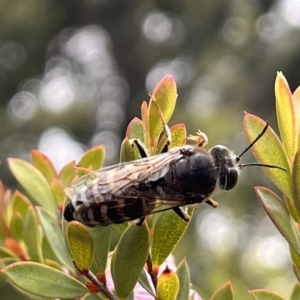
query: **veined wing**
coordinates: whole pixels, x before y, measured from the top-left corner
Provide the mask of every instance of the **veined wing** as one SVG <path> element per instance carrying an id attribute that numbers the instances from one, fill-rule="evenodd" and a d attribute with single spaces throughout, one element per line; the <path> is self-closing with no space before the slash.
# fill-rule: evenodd
<path id="1" fill-rule="evenodd" d="M 87 201 L 99 194 L 103 194 L 107 195 L 112 194 L 115 196 L 119 194 L 129 186 L 136 185 L 143 181 L 154 181 L 164 176 L 169 169 L 170 165 L 183 158 L 184 158 L 186 151 L 191 151 L 195 148 L 191 146 L 186 146 L 173 149 L 166 153 L 160 154 L 153 156 L 108 167 L 90 173 L 80 178 L 73 184 L 69 187 L 67 193 L 70 200 L 75 199 L 82 201 Z"/>

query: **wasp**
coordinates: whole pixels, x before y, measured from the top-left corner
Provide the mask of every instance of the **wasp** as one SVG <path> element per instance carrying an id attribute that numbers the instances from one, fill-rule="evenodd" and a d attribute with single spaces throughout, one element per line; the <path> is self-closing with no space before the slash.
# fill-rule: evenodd
<path id="1" fill-rule="evenodd" d="M 187 145 L 169 150 L 157 155 L 147 157 L 146 153 L 136 139 L 134 142 L 143 157 L 140 159 L 111 166 L 92 172 L 80 178 L 67 189 L 67 200 L 69 201 L 64 210 L 64 218 L 68 221 L 76 220 L 88 226 L 104 226 L 139 219 L 137 225 L 141 225 L 147 215 L 171 209 L 183 220 L 189 221 L 189 217 L 182 208 L 183 206 L 194 205 L 205 202 L 213 206 L 219 205 L 211 197 L 216 192 L 222 190 L 231 190 L 237 183 L 240 170 L 247 166 L 253 165 L 286 170 L 279 166 L 258 163 L 238 164 L 241 158 L 265 133 L 269 126 L 267 122 L 264 129 L 240 155 L 236 155 L 225 146 L 217 145 L 206 151 L 203 146 L 207 143 L 207 136 L 200 132 L 198 138 L 192 137 L 188 139 L 200 141 L 197 146 Z M 168 126 L 164 124 L 165 131 L 170 142 L 170 132 Z"/>

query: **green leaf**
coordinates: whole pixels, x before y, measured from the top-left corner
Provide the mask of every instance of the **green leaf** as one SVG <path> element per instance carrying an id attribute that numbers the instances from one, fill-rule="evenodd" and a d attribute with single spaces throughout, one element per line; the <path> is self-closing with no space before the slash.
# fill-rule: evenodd
<path id="1" fill-rule="evenodd" d="M 23 218 L 25 218 L 30 207 L 32 207 L 32 205 L 30 201 L 29 201 L 27 197 L 18 191 L 16 191 L 13 195 L 11 199 L 11 203 L 13 212 L 17 212 L 21 214 Z"/>
<path id="2" fill-rule="evenodd" d="M 150 138 L 151 140 L 156 139 L 163 129 L 163 125 L 161 117 L 159 113 L 158 106 L 163 116 L 166 123 L 169 121 L 172 115 L 175 108 L 177 96 L 177 90 L 175 81 L 173 75 L 168 75 L 163 78 L 157 85 L 152 94 L 149 105 L 149 122 Z M 155 99 L 156 103 L 153 103 Z"/>
<path id="3" fill-rule="evenodd" d="M 298 283 L 296 283 L 293 288 L 290 298 L 290 300 L 299 300 L 300 298 L 300 284 Z"/>
<path id="4" fill-rule="evenodd" d="M 187 300 L 189 299 L 190 283 L 190 275 L 186 259 L 183 259 L 178 266 L 176 272 L 178 276 L 180 285 L 179 286 L 179 291 L 176 299 L 179 300 Z"/>
<path id="5" fill-rule="evenodd" d="M 178 124 L 176 125 L 175 125 L 170 128 L 172 140 L 171 143 L 171 148 L 180 147 L 184 145 L 185 145 L 187 136 L 185 124 Z M 156 153 L 161 153 L 167 142 L 167 140 L 168 140 L 166 135 L 163 135 L 160 140 L 158 144 L 156 149 Z"/>
<path id="6" fill-rule="evenodd" d="M 69 186 L 74 177 L 74 175 L 75 161 L 71 161 L 71 162 L 65 165 L 60 172 L 58 176 L 59 180 L 62 182 L 65 187 Z"/>
<path id="7" fill-rule="evenodd" d="M 82 224 L 76 221 L 71 221 L 73 222 L 68 223 L 67 230 L 67 237 L 70 250 L 73 258 L 77 266 L 80 270 L 84 271 L 89 269 L 92 263 L 94 256 L 94 242 L 92 234 L 88 228 Z"/>
<path id="8" fill-rule="evenodd" d="M 144 136 L 143 121 L 136 117 L 132 119 L 127 128 L 126 133 L 126 137 L 129 139 L 139 139 L 143 144 L 144 139 Z"/>
<path id="9" fill-rule="evenodd" d="M 130 141 L 129 141 L 127 137 L 123 140 L 123 141 L 121 145 L 120 154 L 120 162 L 125 162 L 132 161 L 136 159 L 136 153 L 133 146 Z"/>
<path id="10" fill-rule="evenodd" d="M 166 259 L 175 247 L 188 227 L 189 223 L 180 218 L 178 215 L 173 212 L 173 210 L 169 210 L 155 215 L 156 219 L 153 232 L 153 237 L 151 245 L 151 251 L 152 261 L 154 266 L 160 266 Z"/>
<path id="11" fill-rule="evenodd" d="M 13 283 L 18 287 L 28 292 L 42 297 L 55 298 L 63 298 L 61 299 L 80 297 L 87 293 L 88 291 L 85 285 L 55 268 L 49 267 L 38 263 L 30 262 L 17 262 L 6 267 L 1 270 L 8 278 Z"/>
<path id="12" fill-rule="evenodd" d="M 53 213 L 55 213 L 56 209 L 55 202 L 53 198 L 51 189 L 49 184 L 41 172 L 33 166 L 24 160 L 12 158 L 8 158 L 8 162 L 10 170 L 18 181 L 22 186 L 35 201 Z"/>
<path id="13" fill-rule="evenodd" d="M 148 228 L 145 223 L 142 226 L 132 225 L 126 229 L 121 237 L 117 247 L 114 252 L 113 257 L 113 267 L 112 274 L 116 292 L 119 298 L 126 299 L 131 293 L 141 273 L 147 258 L 149 249 L 149 232 Z"/>
<path id="14" fill-rule="evenodd" d="M 59 180 L 55 178 L 53 178 L 50 184 L 51 189 L 57 206 L 60 207 L 62 207 L 64 202 L 65 194 L 65 188 L 62 182 Z"/>
<path id="15" fill-rule="evenodd" d="M 293 262 L 293 270 L 295 275 L 299 282 L 300 280 L 300 256 L 290 245 L 289 247 L 290 251 L 292 260 Z"/>
<path id="16" fill-rule="evenodd" d="M 294 196 L 293 198 L 295 202 L 295 205 L 297 209 L 298 214 L 300 214 L 300 147 L 296 153 L 293 164 L 292 173 L 292 178 L 293 196 Z"/>
<path id="17" fill-rule="evenodd" d="M 41 262 L 43 262 L 42 245 L 41 231 L 39 229 L 38 219 L 36 213 L 34 209 L 34 207 L 30 207 L 27 213 L 24 224 L 23 233 L 23 239 L 27 247 L 27 252 L 30 257 L 32 261 Z"/>
<path id="18" fill-rule="evenodd" d="M 154 297 L 155 297 L 155 292 L 153 290 L 152 286 L 149 282 L 149 279 L 147 275 L 149 273 L 144 269 L 143 269 L 139 278 L 138 281 L 143 288 L 147 291 Z"/>
<path id="19" fill-rule="evenodd" d="M 88 167 L 92 166 L 93 170 L 97 170 L 101 168 L 103 164 L 105 155 L 105 149 L 103 145 L 98 146 L 94 147 L 93 148 L 84 153 L 84 154 L 78 163 L 77 166 L 85 168 L 90 168 Z"/>
<path id="20" fill-rule="evenodd" d="M 296 113 L 293 100 L 291 91 L 285 78 L 281 72 L 278 72 L 275 83 L 276 108 L 278 124 L 280 132 L 287 155 L 291 161 L 295 154 L 297 147 L 298 142 L 297 127 Z"/>
<path id="21" fill-rule="evenodd" d="M 166 268 L 158 279 L 157 286 L 156 291 L 157 289 L 157 299 L 160 300 L 173 300 L 177 299 L 177 297 L 179 289 L 179 279 L 176 273 L 172 271 L 166 267 Z M 185 299 L 183 298 L 179 298 L 183 300 Z"/>
<path id="22" fill-rule="evenodd" d="M 14 212 L 10 220 L 10 225 L 11 235 L 15 240 L 20 241 L 22 237 L 22 234 L 24 226 L 24 220 L 22 216 L 19 212 Z"/>
<path id="23" fill-rule="evenodd" d="M 56 172 L 54 167 L 51 161 L 45 154 L 40 151 L 36 150 L 32 150 L 31 153 L 32 164 L 42 173 L 48 182 L 49 183 L 50 183 L 52 179 L 56 177 Z"/>
<path id="24" fill-rule="evenodd" d="M 151 155 L 153 154 L 150 150 L 150 140 L 149 125 L 149 121 L 148 106 L 146 101 L 143 101 L 141 107 L 141 115 L 143 124 L 144 136 L 144 142 L 146 149 L 148 149 L 150 151 Z M 153 148 L 153 145 L 152 146 Z"/>
<path id="25" fill-rule="evenodd" d="M 105 272 L 107 259 L 110 245 L 111 235 L 111 226 L 102 226 L 100 227 L 94 227 L 89 228 L 92 234 L 94 240 L 95 250 L 93 265 L 92 265 L 91 269 L 93 273 L 100 273 L 104 274 Z"/>
<path id="26" fill-rule="evenodd" d="M 272 221 L 279 231 L 285 238 L 298 254 L 300 255 L 300 239 L 298 230 L 293 219 L 289 213 L 286 207 L 279 197 L 274 193 L 267 188 L 259 187 L 255 187 L 255 191 L 260 202 L 263 207 Z"/>
<path id="27" fill-rule="evenodd" d="M 249 291 L 250 294 L 253 300 L 286 300 L 280 296 L 279 295 L 274 293 L 267 290 L 259 289 L 255 290 L 253 290 Z"/>
<path id="28" fill-rule="evenodd" d="M 48 212 L 43 208 L 37 206 L 37 213 L 45 233 L 46 238 L 50 246 L 52 251 L 60 262 L 70 270 L 74 272 L 74 267 L 67 247 L 63 235 L 62 230 L 58 224 L 56 219 Z"/>
<path id="29" fill-rule="evenodd" d="M 218 289 L 217 289 L 211 297 L 210 300 L 232 300 L 233 298 L 233 294 L 232 285 L 230 281 L 223 285 Z"/>
<path id="30" fill-rule="evenodd" d="M 288 198 L 292 199 L 292 189 L 291 184 L 292 180 L 291 175 L 291 169 L 286 155 L 282 145 L 280 141 L 274 131 L 269 127 L 264 135 L 251 149 L 254 155 L 258 162 L 262 163 L 271 164 L 283 167 L 288 171 L 286 172 L 280 170 L 272 168 L 262 168 L 267 175 L 275 184 Z M 245 113 L 244 120 L 244 129 L 246 137 L 249 143 L 250 143 L 255 139 L 265 126 L 266 122 L 259 118 L 251 114 Z"/>
<path id="31" fill-rule="evenodd" d="M 19 260 L 18 256 L 12 251 L 5 247 L 1 246 L 0 247 L 0 259 L 5 258 L 12 258 L 16 261 L 17 260 Z"/>

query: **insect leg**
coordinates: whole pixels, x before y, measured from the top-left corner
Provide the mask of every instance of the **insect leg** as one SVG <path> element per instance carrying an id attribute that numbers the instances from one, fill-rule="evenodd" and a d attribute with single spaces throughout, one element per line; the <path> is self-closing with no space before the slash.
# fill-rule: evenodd
<path id="1" fill-rule="evenodd" d="M 137 226 L 140 226 L 144 223 L 145 217 L 146 216 L 139 218 L 137 222 L 136 223 Z"/>
<path id="2" fill-rule="evenodd" d="M 136 139 L 134 140 L 133 141 L 133 142 L 138 149 L 139 152 L 141 156 L 141 158 L 144 158 L 148 156 L 144 148 L 140 142 L 140 141 Z"/>
<path id="3" fill-rule="evenodd" d="M 216 207 L 220 204 L 219 203 L 210 198 L 204 201 L 206 202 L 206 203 L 214 207 Z"/>
<path id="4" fill-rule="evenodd" d="M 190 219 L 190 218 L 180 207 L 176 207 L 172 209 L 174 210 L 173 211 L 181 218 L 185 221 L 189 221 Z"/>

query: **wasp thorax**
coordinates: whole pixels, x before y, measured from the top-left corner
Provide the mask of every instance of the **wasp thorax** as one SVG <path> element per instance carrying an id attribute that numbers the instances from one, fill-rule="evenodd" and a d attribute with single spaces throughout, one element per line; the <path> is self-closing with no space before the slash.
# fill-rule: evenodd
<path id="1" fill-rule="evenodd" d="M 239 157 L 233 154 L 234 153 L 224 146 L 218 145 L 210 149 L 209 151 L 213 158 L 216 166 L 218 170 L 218 184 L 219 188 L 225 190 L 229 190 L 233 188 L 236 184 L 238 179 L 238 169 L 236 165 L 239 159 Z"/>

